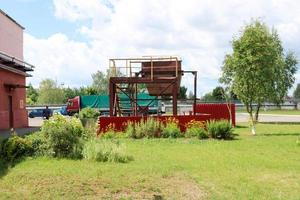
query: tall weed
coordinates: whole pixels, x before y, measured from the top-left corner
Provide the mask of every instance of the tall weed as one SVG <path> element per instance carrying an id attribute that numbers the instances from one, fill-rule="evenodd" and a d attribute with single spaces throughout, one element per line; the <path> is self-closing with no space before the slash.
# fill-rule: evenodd
<path id="1" fill-rule="evenodd" d="M 230 122 L 226 120 L 214 121 L 216 120 L 212 120 L 208 122 L 207 123 L 206 125 L 209 136 L 216 139 L 234 139 L 233 128 Z"/>
<path id="2" fill-rule="evenodd" d="M 101 162 L 116 162 L 125 163 L 130 161 L 134 158 L 126 154 L 126 150 L 124 145 L 120 144 L 120 142 L 116 140 L 111 140 L 95 139 L 91 139 L 85 143 L 82 154 L 85 159 L 90 160 Z"/>
<path id="3" fill-rule="evenodd" d="M 178 120 L 177 120 L 174 118 L 170 118 L 165 122 L 167 123 L 163 126 L 162 131 L 162 136 L 165 138 L 176 138 L 184 136 L 182 135 L 178 124 L 179 124 Z"/>

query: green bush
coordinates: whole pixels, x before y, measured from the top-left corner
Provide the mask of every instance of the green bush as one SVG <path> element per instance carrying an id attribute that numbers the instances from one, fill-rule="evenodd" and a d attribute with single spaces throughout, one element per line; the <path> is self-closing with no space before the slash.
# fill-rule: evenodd
<path id="1" fill-rule="evenodd" d="M 180 129 L 178 125 L 178 121 L 174 119 L 170 118 L 171 119 L 168 119 L 165 125 L 164 127 L 163 125 L 162 132 L 162 136 L 165 138 L 176 138 L 184 136 L 181 133 Z"/>
<path id="2" fill-rule="evenodd" d="M 110 139 L 117 138 L 117 133 L 113 130 L 109 130 L 106 132 L 101 134 L 100 137 L 104 139 Z"/>
<path id="3" fill-rule="evenodd" d="M 2 161 L 9 163 L 13 163 L 26 156 L 29 156 L 33 154 L 33 150 L 32 145 L 29 141 L 16 135 L 12 135 L 12 136 L 1 141 L 0 148 L 0 156 Z"/>
<path id="4" fill-rule="evenodd" d="M 97 136 L 98 126 L 99 128 L 98 123 L 99 122 L 93 122 L 95 123 L 90 123 L 85 125 L 84 130 L 82 134 L 82 138 L 85 140 L 88 140 Z"/>
<path id="5" fill-rule="evenodd" d="M 90 107 L 85 107 L 87 108 L 82 108 L 84 109 L 80 110 L 79 115 L 79 119 L 97 119 L 99 117 L 100 113 L 100 112 L 95 109 L 94 109 Z"/>
<path id="6" fill-rule="evenodd" d="M 204 128 L 204 124 L 202 122 L 196 121 L 192 120 L 194 121 L 189 122 L 187 125 L 186 131 L 185 133 L 185 137 L 189 138 L 194 137 L 198 137 L 196 138 L 203 139 L 208 138 L 208 136 L 207 132 Z"/>
<path id="7" fill-rule="evenodd" d="M 49 146 L 46 139 L 45 135 L 41 132 L 36 132 L 38 133 L 33 133 L 29 135 L 28 135 L 24 138 L 31 143 L 33 151 L 33 155 L 38 156 L 48 155 L 51 154 L 50 149 L 49 151 Z"/>
<path id="8" fill-rule="evenodd" d="M 120 144 L 119 141 L 96 139 L 97 138 L 89 140 L 85 144 L 83 150 L 83 157 L 88 160 L 91 160 L 101 162 L 118 162 L 125 163 L 130 161 L 134 159 L 132 157 L 127 155 L 125 151 L 125 146 Z"/>
<path id="9" fill-rule="evenodd" d="M 225 120 L 215 121 L 214 120 L 207 122 L 207 124 L 206 125 L 208 133 L 210 137 L 218 139 L 233 139 L 234 137 L 233 130 L 232 126 L 229 121 Z"/>
<path id="10" fill-rule="evenodd" d="M 82 146 L 81 137 L 83 133 L 83 127 L 81 123 L 77 118 L 67 119 L 66 117 L 59 115 L 55 115 L 49 120 L 45 121 L 42 127 L 41 133 L 45 135 L 46 140 L 51 152 L 52 152 L 52 156 L 57 157 L 70 157 L 75 158 L 80 157 L 80 150 Z"/>

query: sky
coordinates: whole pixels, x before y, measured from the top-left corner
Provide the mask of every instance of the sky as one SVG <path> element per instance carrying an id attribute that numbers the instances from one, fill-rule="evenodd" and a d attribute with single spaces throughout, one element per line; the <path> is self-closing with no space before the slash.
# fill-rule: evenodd
<path id="1" fill-rule="evenodd" d="M 271 28 L 275 28 L 278 32 L 286 51 L 293 51 L 300 60 L 300 1 L 294 0 L 253 0 L 249 1 L 237 0 L 127 0 L 0 0 L 0 8 L 26 28 L 24 32 L 24 57 L 26 61 L 36 66 L 33 76 L 27 80 L 37 87 L 40 81 L 46 78 L 55 79 L 59 85 L 74 87 L 86 86 L 92 83 L 91 74 L 98 70 L 105 71 L 108 67 L 108 59 L 115 57 L 132 57 L 148 55 L 178 55 L 183 59 L 183 70 L 198 70 L 198 93 L 200 97 L 219 85 L 218 80 L 221 74 L 221 68 L 224 56 L 232 51 L 231 42 L 234 38 L 238 37 L 243 26 L 255 18 L 263 21 Z M 184 76 L 181 84 L 193 91 L 193 82 L 191 76 Z M 300 68 L 296 75 L 296 83 L 300 83 Z M 296 84 L 289 92 L 291 93 L 295 89 Z"/>

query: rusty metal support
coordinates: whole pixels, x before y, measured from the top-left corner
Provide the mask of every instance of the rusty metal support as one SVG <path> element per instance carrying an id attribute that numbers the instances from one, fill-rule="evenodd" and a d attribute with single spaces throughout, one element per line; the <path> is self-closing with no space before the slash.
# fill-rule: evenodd
<path id="1" fill-rule="evenodd" d="M 115 104 L 114 106 L 115 96 L 116 91 L 115 88 L 115 84 L 112 80 L 112 78 L 110 78 L 109 87 L 109 97 L 110 107 L 110 111 L 109 109 L 110 116 L 114 116 L 114 110 Z"/>
<path id="2" fill-rule="evenodd" d="M 135 83 L 135 92 L 134 96 L 135 94 L 135 99 L 137 99 L 138 92 L 137 83 Z M 134 116 L 137 116 L 137 103 L 134 103 Z"/>
<path id="3" fill-rule="evenodd" d="M 173 85 L 172 91 L 172 95 L 173 111 L 173 116 L 177 116 L 177 101 L 178 89 L 178 85 L 176 84 L 178 84 L 177 80 L 178 82 L 177 77 Z"/>
<path id="4" fill-rule="evenodd" d="M 140 110 L 141 109 L 142 111 L 142 106 L 139 105 L 137 101 L 137 99 L 132 99 L 132 97 L 131 97 L 119 87 L 116 85 L 116 89 L 117 88 L 124 94 L 132 101 L 137 105 L 137 108 L 138 106 Z"/>
<path id="5" fill-rule="evenodd" d="M 176 83 L 177 85 L 177 81 L 175 80 L 171 83 L 161 91 L 159 95 L 158 95 L 153 99 L 151 99 L 151 100 L 147 105 L 146 107 L 149 107 L 154 100 L 158 100 L 158 96 L 161 96 L 168 88 L 169 90 L 169 87 L 173 86 L 173 88 Z M 178 90 L 177 91 L 178 93 Z"/>
<path id="6" fill-rule="evenodd" d="M 196 110 L 197 96 L 197 71 L 195 71 L 193 72 L 194 76 L 194 101 L 193 110 L 193 114 L 196 115 L 195 108 Z"/>
<path id="7" fill-rule="evenodd" d="M 153 80 L 153 61 L 151 56 L 151 80 Z"/>
<path id="8" fill-rule="evenodd" d="M 195 109 L 197 101 L 197 71 L 180 71 L 180 73 L 190 73 L 194 75 L 194 92 L 193 107 L 193 113 L 195 116 Z"/>
<path id="9" fill-rule="evenodd" d="M 175 68 L 176 72 L 176 77 L 178 77 L 178 60 L 176 56 L 176 70 Z"/>

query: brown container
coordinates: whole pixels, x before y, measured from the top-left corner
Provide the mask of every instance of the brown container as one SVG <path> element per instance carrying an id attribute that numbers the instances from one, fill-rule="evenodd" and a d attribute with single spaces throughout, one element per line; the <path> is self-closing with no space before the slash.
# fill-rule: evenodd
<path id="1" fill-rule="evenodd" d="M 157 79 L 166 78 L 178 77 L 178 84 L 177 82 L 178 92 L 179 92 L 180 83 L 181 79 L 181 61 L 156 61 L 150 62 L 146 61 L 148 62 L 142 62 L 142 77 L 151 79 L 151 66 L 153 66 L 153 80 Z M 172 95 L 172 91 L 173 85 L 170 80 L 170 83 L 158 84 L 154 83 L 150 83 L 146 84 L 146 86 L 150 95 L 156 96 L 160 96 L 164 95 L 169 96 L 167 95 Z"/>

